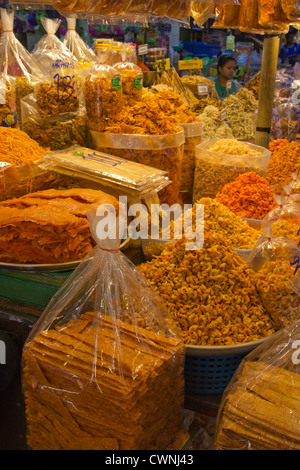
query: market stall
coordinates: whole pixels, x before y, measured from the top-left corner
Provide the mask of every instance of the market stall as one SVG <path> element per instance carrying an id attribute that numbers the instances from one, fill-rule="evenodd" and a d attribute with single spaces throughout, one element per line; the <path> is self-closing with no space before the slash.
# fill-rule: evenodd
<path id="1" fill-rule="evenodd" d="M 296 97 L 299 84 L 294 74 L 278 69 L 279 36 L 300 23 L 300 9 L 297 2 L 223 1 L 133 2 L 54 1 L 43 5 L 39 2 L 10 2 L 15 10 L 1 9 L 4 31 L 0 38 L 1 93 L 0 162 L 0 352 L 6 351 L 0 361 L 12 375 L 0 376 L 0 393 L 7 393 L 17 380 L 17 398 L 23 405 L 17 423 L 25 437 L 18 446 L 35 450 L 102 450 L 299 449 L 299 408 L 296 397 L 300 371 L 295 350 L 299 341 L 300 301 L 299 293 L 300 239 L 299 114 Z M 263 36 L 262 70 L 233 94 L 230 79 L 221 98 L 216 91 L 214 80 L 201 74 L 202 59 L 184 60 L 175 68 L 164 54 L 149 57 L 155 76 L 150 84 L 134 45 L 101 38 L 90 48 L 75 31 L 77 19 L 98 22 L 132 22 L 142 25 L 164 19 L 188 25 L 191 14 L 200 26 L 211 17 L 215 30 L 229 28 Z M 13 33 L 14 12 L 25 7 L 51 9 L 67 18 L 68 30 L 63 41 L 56 35 L 62 19 L 45 16 L 40 20 L 45 32 L 29 54 Z M 16 339 L 9 347 L 5 332 Z"/>

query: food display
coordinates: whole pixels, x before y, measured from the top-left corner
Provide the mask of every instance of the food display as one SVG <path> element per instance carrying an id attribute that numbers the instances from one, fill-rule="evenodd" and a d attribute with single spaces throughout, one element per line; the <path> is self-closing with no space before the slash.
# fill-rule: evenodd
<path id="1" fill-rule="evenodd" d="M 199 250 L 186 250 L 184 239 L 166 244 L 165 249 L 158 257 L 139 266 L 139 270 L 143 274 L 165 302 L 170 316 L 175 322 L 185 344 L 194 345 L 230 345 L 254 341 L 272 334 L 275 330 L 269 315 L 265 312 L 256 289 L 254 279 L 254 272 L 246 266 L 232 246 L 222 235 L 206 231 L 204 235 L 204 246 Z"/>
<path id="2" fill-rule="evenodd" d="M 228 183 L 220 190 L 216 196 L 216 200 L 229 208 L 234 213 L 240 217 L 260 220 L 264 218 L 277 204 L 274 198 L 274 194 L 267 180 L 263 177 L 254 172 L 240 174 L 233 182 Z"/>
<path id="3" fill-rule="evenodd" d="M 292 178 L 291 173 L 299 171 L 299 166 L 300 144 L 295 141 L 290 142 L 286 139 L 278 139 L 270 142 L 269 146 L 272 156 L 270 160 L 266 177 L 271 187 L 273 187 L 276 194 L 281 194 L 283 187 L 291 182 Z"/>
<path id="4" fill-rule="evenodd" d="M 194 202 L 202 197 L 215 197 L 220 190 L 228 183 L 232 182 L 242 173 L 254 172 L 262 176 L 266 176 L 269 161 L 270 157 L 270 153 L 267 149 L 234 139 L 219 139 L 221 140 L 212 139 L 199 144 L 196 150 L 195 164 L 194 185 L 193 200 Z"/>
<path id="5" fill-rule="evenodd" d="M 0 237 L 1 243 L 0 258 L 2 262 L 22 264 L 55 264 L 81 260 L 92 249 L 93 244 L 86 216 L 88 210 L 96 209 L 100 204 L 111 204 L 118 208 L 118 200 L 102 192 L 85 189 L 57 190 L 51 189 L 26 195 L 20 198 L 0 202 Z"/>

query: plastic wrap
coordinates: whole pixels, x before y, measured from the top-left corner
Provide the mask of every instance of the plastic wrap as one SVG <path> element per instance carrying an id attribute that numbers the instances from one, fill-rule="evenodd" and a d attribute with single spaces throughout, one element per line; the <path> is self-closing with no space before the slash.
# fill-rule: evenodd
<path id="1" fill-rule="evenodd" d="M 275 108 L 278 114 L 280 123 L 281 133 L 281 138 L 286 139 L 290 141 L 295 141 L 299 131 L 300 125 L 300 113 L 299 106 L 292 104 L 289 100 L 285 103 L 277 104 Z"/>
<path id="2" fill-rule="evenodd" d="M 271 153 L 268 149 L 248 143 L 247 148 L 251 151 L 259 152 L 261 154 L 253 157 L 248 154 L 228 154 L 211 151 L 210 147 L 220 141 L 217 139 L 211 139 L 199 144 L 196 149 L 195 164 L 193 202 L 195 202 L 203 197 L 210 197 L 214 198 L 224 185 L 232 181 L 242 173 L 255 172 L 264 177 L 266 176 L 269 161 Z"/>
<path id="3" fill-rule="evenodd" d="M 63 43 L 71 52 L 75 56 L 78 61 L 81 68 L 84 69 L 96 63 L 97 63 L 97 57 L 92 49 L 87 45 L 76 31 L 76 18 L 67 18 L 68 30 L 64 38 Z"/>
<path id="4" fill-rule="evenodd" d="M 299 20 L 300 20 L 300 4 L 298 0 L 281 0 L 281 6 L 284 12 L 288 19 L 292 21 Z"/>
<path id="5" fill-rule="evenodd" d="M 121 110 L 123 102 L 122 85 L 122 76 L 117 70 L 110 66 L 106 65 L 97 64 L 86 69 L 84 77 L 84 83 L 83 87 L 85 103 L 90 129 L 96 131 L 101 131 L 107 126 L 118 110 L 118 112 Z"/>
<path id="6" fill-rule="evenodd" d="M 17 117 L 16 92 L 15 79 L 2 74 L 0 76 L 0 125 L 6 127 L 17 127 L 18 122 Z"/>
<path id="7" fill-rule="evenodd" d="M 133 63 L 127 62 L 120 62 L 115 64 L 114 63 L 114 68 L 121 74 L 122 78 L 123 106 L 130 106 L 134 105 L 138 101 L 142 101 L 143 87 L 143 73 L 140 67 Z"/>
<path id="8" fill-rule="evenodd" d="M 171 205 L 177 202 L 180 188 L 181 170 L 185 139 L 183 130 L 175 134 L 157 135 L 114 134 L 105 132 L 106 133 L 91 132 L 91 136 L 93 145 L 97 150 L 136 162 L 144 164 L 167 172 L 167 176 L 172 183 L 159 192 L 159 198 L 161 202 Z"/>
<path id="9" fill-rule="evenodd" d="M 273 237 L 284 237 L 294 242 L 298 245 L 300 244 L 300 208 L 299 204 L 290 198 L 287 203 L 282 196 L 276 197 L 277 205 L 266 215 L 262 221 L 262 228 L 265 234 L 271 233 Z"/>
<path id="10" fill-rule="evenodd" d="M 202 139 L 202 121 L 192 123 L 188 123 L 180 124 L 184 131 L 185 135 L 185 140 L 183 156 L 182 161 L 181 176 L 180 191 L 185 192 L 192 194 L 193 190 L 194 179 L 195 163 L 195 158 L 196 148 L 200 143 Z"/>
<path id="11" fill-rule="evenodd" d="M 21 113 L 20 102 L 22 98 L 33 91 L 35 83 L 43 78 L 43 74 L 39 65 L 35 58 L 29 53 L 16 37 L 13 31 L 14 21 L 14 12 L 1 8 L 1 19 L 3 28 L 3 32 L 0 39 L 0 74 L 12 83 L 11 78 L 14 78 L 13 83 L 10 85 L 15 87 L 15 98 L 16 118 L 14 124 L 17 124 L 17 120 L 21 123 Z"/>
<path id="12" fill-rule="evenodd" d="M 224 28 L 228 28 L 239 29 L 239 22 L 240 4 L 216 4 L 215 7 L 215 21 L 212 27 L 220 29 Z"/>
<path id="13" fill-rule="evenodd" d="M 79 95 L 80 89 L 80 69 L 78 61 L 68 48 L 61 42 L 55 34 L 62 20 L 42 17 L 41 21 L 47 33 L 42 37 L 33 50 L 32 54 L 38 61 L 44 72 L 45 80 L 37 84 L 34 90 L 37 100 L 37 106 L 40 114 L 43 119 L 60 114 L 77 111 L 79 107 L 80 101 Z"/>
<path id="14" fill-rule="evenodd" d="M 119 235 L 124 219 L 118 219 L 109 205 L 102 205 L 102 217 L 89 213 L 91 231 L 97 245 L 56 293 L 35 325 L 24 346 L 22 360 L 28 446 L 32 449 L 73 450 L 141 450 L 154 449 L 163 450 L 173 444 L 181 430 L 180 423 L 184 397 L 183 369 L 184 359 L 183 345 L 169 320 L 161 300 L 131 262 L 119 250 Z M 115 220 L 116 237 L 104 239 L 99 226 L 105 218 L 105 212 Z"/>
<path id="15" fill-rule="evenodd" d="M 58 115 L 46 120 L 42 120 L 38 111 L 34 94 L 30 94 L 21 101 L 22 115 L 22 128 L 26 133 L 43 147 L 52 150 L 57 150 L 64 149 L 76 144 L 84 146 L 88 143 L 88 133 L 87 120 L 85 108 L 79 108 L 77 113 Z"/>
<path id="16" fill-rule="evenodd" d="M 46 1 L 40 0 L 10 0 L 9 5 L 15 10 L 22 10 L 26 9 L 27 11 L 30 10 L 40 10 L 51 9 L 53 8 L 54 0 L 44 0 Z"/>
<path id="17" fill-rule="evenodd" d="M 284 33 L 288 32 L 289 28 L 289 23 L 263 25 L 259 23 L 260 13 L 260 7 L 261 3 L 257 0 L 241 0 L 241 4 L 239 14 L 239 29 L 244 32 L 248 32 L 256 34 L 273 33 Z M 264 4 L 266 7 L 266 11 L 272 5 L 278 1 L 276 0 Z M 278 15 L 280 18 L 280 12 Z"/>
<path id="18" fill-rule="evenodd" d="M 278 28 L 283 31 L 288 32 L 290 20 L 286 16 L 282 8 L 281 4 L 281 0 L 265 0 L 259 2 L 258 17 L 258 21 L 261 26 L 268 28 Z"/>
<path id="19" fill-rule="evenodd" d="M 198 27 L 202 28 L 205 23 L 213 14 L 215 9 L 215 5 L 213 1 L 192 0 L 191 3 L 191 15 Z"/>

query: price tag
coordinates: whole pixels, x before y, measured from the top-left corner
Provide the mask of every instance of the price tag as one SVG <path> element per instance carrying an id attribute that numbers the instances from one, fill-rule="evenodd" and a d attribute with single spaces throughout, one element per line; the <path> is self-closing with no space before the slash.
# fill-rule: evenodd
<path id="1" fill-rule="evenodd" d="M 220 115 L 221 113 L 221 121 L 224 122 L 226 121 L 226 110 L 224 109 L 222 109 Z"/>
<path id="2" fill-rule="evenodd" d="M 138 48 L 138 55 L 146 55 L 148 52 L 148 44 L 141 44 L 143 45 L 139 45 Z"/>
<path id="3" fill-rule="evenodd" d="M 161 59 L 156 61 L 156 69 L 158 72 L 162 72 L 165 71 L 170 70 L 171 66 L 170 65 L 170 58 L 165 58 L 167 59 Z"/>
<path id="4" fill-rule="evenodd" d="M 208 86 L 204 84 L 205 85 L 198 85 L 198 93 L 199 95 L 208 94 Z"/>
<path id="5" fill-rule="evenodd" d="M 226 84 L 226 90 L 229 91 L 230 90 L 232 85 L 232 81 L 230 79 Z"/>

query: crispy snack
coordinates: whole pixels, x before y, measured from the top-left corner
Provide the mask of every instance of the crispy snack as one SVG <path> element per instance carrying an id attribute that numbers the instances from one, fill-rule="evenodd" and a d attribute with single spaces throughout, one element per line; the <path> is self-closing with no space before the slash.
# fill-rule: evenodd
<path id="1" fill-rule="evenodd" d="M 34 89 L 33 85 L 31 84 L 26 76 L 22 76 L 24 77 L 17 77 L 15 78 L 16 90 L 16 106 L 19 125 L 20 126 L 22 121 L 21 116 L 21 99 L 30 94 L 33 93 Z"/>
<path id="2" fill-rule="evenodd" d="M 180 428 L 181 412 L 184 394 L 183 377 L 183 346 L 179 339 L 150 331 L 98 312 L 85 312 L 79 319 L 71 320 L 61 326 L 41 332 L 31 341 L 26 344 L 23 353 L 24 366 L 23 373 L 23 381 L 27 427 L 27 442 L 32 450 L 147 450 L 151 449 L 164 450 L 171 444 Z"/>
<path id="3" fill-rule="evenodd" d="M 10 80 L 6 79 L 1 79 L 0 86 L 1 95 L 0 114 L 0 126 L 16 128 L 17 124 L 16 101 L 16 92 L 15 81 L 14 84 L 10 78 Z"/>
<path id="4" fill-rule="evenodd" d="M 300 171 L 300 144 L 294 141 L 290 142 L 286 139 L 278 139 L 270 142 L 269 147 L 272 153 L 267 172 L 266 178 L 271 186 L 274 188 L 274 192 L 279 194 L 283 191 L 283 187 L 292 181 L 291 173 Z"/>
<path id="5" fill-rule="evenodd" d="M 215 450 L 300 450 L 299 427 L 300 412 L 299 405 L 300 379 L 299 374 L 260 360 L 255 362 L 250 360 L 245 362 L 238 372 L 234 385 L 224 399 L 218 420 L 215 446 Z"/>
<path id="6" fill-rule="evenodd" d="M 86 107 L 89 124 L 89 129 L 102 132 L 107 128 L 113 119 L 117 111 L 123 106 L 122 93 L 122 87 L 114 87 L 111 79 L 89 75 L 85 78 L 84 88 L 83 86 Z"/>
<path id="7" fill-rule="evenodd" d="M 226 184 L 216 196 L 216 200 L 229 208 L 232 212 L 241 217 L 262 220 L 277 204 L 274 198 L 274 193 L 266 179 L 254 172 L 249 172 L 247 173 L 241 174 L 233 181 Z"/>
<path id="8" fill-rule="evenodd" d="M 59 114 L 75 112 L 79 109 L 79 100 L 76 88 L 70 76 L 64 76 L 51 83 L 41 83 L 36 88 L 36 92 L 37 108 L 42 118 L 45 119 Z"/>
<path id="9" fill-rule="evenodd" d="M 69 190 L 56 190 L 52 189 L 29 194 L 20 198 L 0 202 L 0 260 L 7 262 L 37 264 L 60 263 L 81 260 L 93 247 L 94 243 L 92 239 L 87 219 L 88 210 L 96 209 L 101 204 L 111 204 L 118 209 L 118 201 L 113 197 L 99 190 L 94 190 L 74 188 Z"/>
<path id="10" fill-rule="evenodd" d="M 254 272 L 247 267 L 234 250 L 233 246 L 220 235 L 215 233 L 206 232 L 204 238 L 204 247 L 199 250 L 187 250 L 183 239 L 165 245 L 165 249 L 161 255 L 154 259 L 139 266 L 139 270 L 148 280 L 164 301 L 170 315 L 177 325 L 184 343 L 195 345 L 228 345 L 239 344 L 264 338 L 274 332 L 274 327 L 270 318 L 263 308 L 255 286 L 254 277 Z"/>
<path id="11" fill-rule="evenodd" d="M 241 101 L 236 94 L 232 94 L 223 100 L 224 109 L 226 110 L 226 117 L 232 130 L 234 138 L 241 140 L 252 140 L 255 136 L 255 125 L 252 116 L 249 112 L 245 111 L 244 102 Z"/>
<path id="12" fill-rule="evenodd" d="M 289 261 L 281 260 L 277 260 L 265 264 L 256 274 L 256 285 L 264 307 L 272 319 L 277 330 L 286 327 L 299 318 L 300 314 L 300 299 L 299 297 L 288 284 L 293 277 L 294 273 L 294 268 Z"/>
<path id="13" fill-rule="evenodd" d="M 298 245 L 300 242 L 300 234 L 298 234 L 299 228 L 299 220 L 295 219 L 280 219 L 272 223 L 271 227 L 272 229 L 272 236 L 275 237 L 284 237 L 289 239 L 289 240 L 293 241 Z"/>

